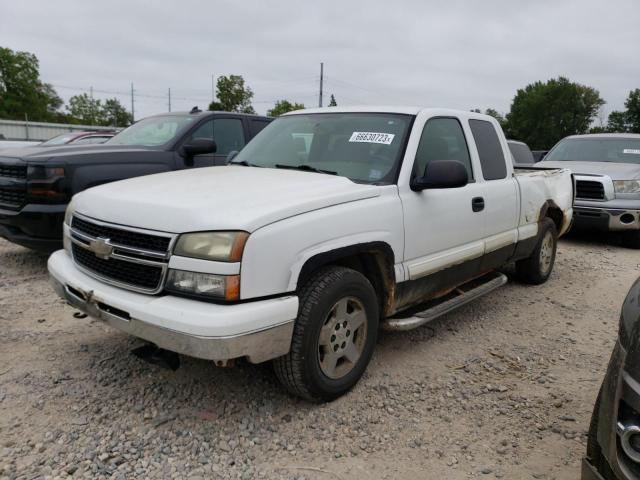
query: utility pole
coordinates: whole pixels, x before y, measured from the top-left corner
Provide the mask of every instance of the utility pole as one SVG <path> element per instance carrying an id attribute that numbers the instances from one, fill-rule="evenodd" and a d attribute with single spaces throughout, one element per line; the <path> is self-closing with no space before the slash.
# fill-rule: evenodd
<path id="1" fill-rule="evenodd" d="M 215 75 L 212 74 L 211 79 L 212 77 L 212 103 L 216 102 L 215 101 Z"/>
<path id="2" fill-rule="evenodd" d="M 168 91 L 168 111 L 171 112 L 171 89 L 169 86 Z"/>
<path id="3" fill-rule="evenodd" d="M 132 124 L 135 120 L 134 103 L 134 85 L 132 81 L 131 84 L 131 106 Z"/>
<path id="4" fill-rule="evenodd" d="M 320 82 L 319 101 L 319 107 L 322 107 L 323 105 L 323 62 L 321 62 L 320 67 Z"/>

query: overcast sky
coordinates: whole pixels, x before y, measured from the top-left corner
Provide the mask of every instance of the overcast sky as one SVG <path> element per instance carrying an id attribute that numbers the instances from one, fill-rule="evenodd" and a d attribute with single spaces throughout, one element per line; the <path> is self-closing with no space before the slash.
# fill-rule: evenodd
<path id="1" fill-rule="evenodd" d="M 167 88 L 172 88 L 172 110 L 188 109 L 195 105 L 205 108 L 211 100 L 211 75 L 241 74 L 254 92 L 254 108 L 262 114 L 279 98 L 318 106 L 319 62 L 325 63 L 325 106 L 332 92 L 340 104 L 401 104 L 450 107 L 463 109 L 491 107 L 506 113 L 517 89 L 537 80 L 544 80 L 561 75 L 596 88 L 607 102 L 605 112 L 621 108 L 630 89 L 640 88 L 640 0 L 516 0 L 314 1 L 298 0 L 268 1 L 156 0 L 136 1 L 0 0 L 0 46 L 36 53 L 43 80 L 52 84 L 64 99 L 93 87 L 96 98 L 118 97 L 130 109 L 130 82 L 134 82 L 136 118 L 167 110 Z"/>

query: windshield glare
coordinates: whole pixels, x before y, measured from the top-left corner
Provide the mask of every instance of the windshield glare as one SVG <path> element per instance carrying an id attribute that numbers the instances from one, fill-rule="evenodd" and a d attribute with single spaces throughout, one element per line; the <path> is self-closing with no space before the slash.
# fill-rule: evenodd
<path id="1" fill-rule="evenodd" d="M 270 168 L 299 167 L 333 172 L 357 182 L 381 184 L 394 183 L 412 117 L 408 115 L 375 113 L 324 113 L 322 114 L 302 114 L 281 117 L 270 124 L 243 149 L 234 159 L 232 163 L 241 163 Z"/>
<path id="2" fill-rule="evenodd" d="M 623 163 L 640 164 L 640 139 L 630 138 L 575 138 L 562 140 L 544 159 L 544 161 L 582 161 Z"/>
<path id="3" fill-rule="evenodd" d="M 139 121 L 124 130 L 106 142 L 112 145 L 130 145 L 157 146 L 165 144 L 174 139 L 183 129 L 187 125 L 191 124 L 197 119 L 192 116 L 186 115 L 169 115 L 165 116 L 151 117 Z"/>

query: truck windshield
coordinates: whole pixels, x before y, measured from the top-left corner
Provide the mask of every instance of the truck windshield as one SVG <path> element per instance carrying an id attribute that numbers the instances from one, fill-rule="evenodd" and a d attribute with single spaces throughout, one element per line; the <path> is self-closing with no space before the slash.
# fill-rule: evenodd
<path id="1" fill-rule="evenodd" d="M 312 172 L 331 173 L 343 176 L 360 183 L 390 184 L 395 182 L 407 136 L 412 119 L 411 115 L 379 113 L 323 113 L 321 114 L 299 114 L 281 117 L 270 124 L 261 132 L 234 158 L 233 163 L 272 168 L 295 168 Z"/>
<path id="2" fill-rule="evenodd" d="M 194 116 L 184 115 L 167 115 L 165 116 L 156 116 L 140 120 L 113 137 L 104 144 L 113 145 L 128 145 L 157 146 L 165 144 L 175 138 L 188 125 L 192 124 L 196 119 Z"/>
<path id="3" fill-rule="evenodd" d="M 582 161 L 623 163 L 640 164 L 640 138 L 571 138 L 563 140 L 544 158 L 544 161 Z"/>

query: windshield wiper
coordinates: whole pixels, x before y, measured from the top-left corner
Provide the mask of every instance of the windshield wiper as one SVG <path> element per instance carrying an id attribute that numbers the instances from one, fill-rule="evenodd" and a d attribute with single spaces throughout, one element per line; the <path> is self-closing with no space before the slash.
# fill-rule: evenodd
<path id="1" fill-rule="evenodd" d="M 338 173 L 334 171 L 319 169 L 306 164 L 297 165 L 293 165 L 275 164 L 275 168 L 288 169 L 292 169 L 296 170 L 312 172 L 317 173 L 323 173 L 333 175 L 338 175 Z"/>
<path id="2" fill-rule="evenodd" d="M 262 167 L 259 165 L 253 164 L 246 161 L 247 160 L 241 160 L 243 161 L 236 162 L 232 161 L 227 164 L 232 165 L 238 165 L 252 167 Z"/>

